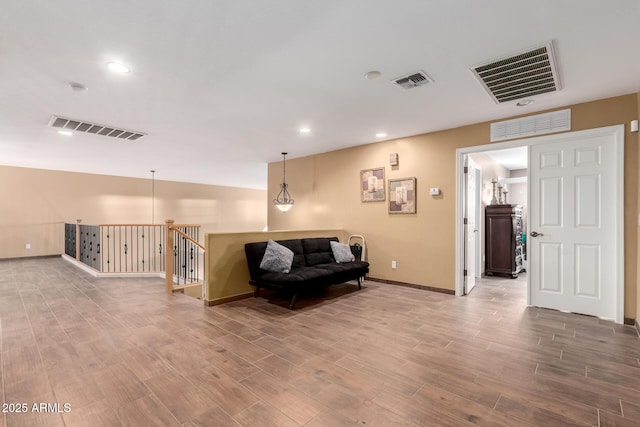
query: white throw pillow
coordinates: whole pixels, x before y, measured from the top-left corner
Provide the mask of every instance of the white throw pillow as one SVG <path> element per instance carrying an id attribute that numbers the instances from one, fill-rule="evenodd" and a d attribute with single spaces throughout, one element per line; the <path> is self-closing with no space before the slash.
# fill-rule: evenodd
<path id="1" fill-rule="evenodd" d="M 260 264 L 261 269 L 272 272 L 285 273 L 289 273 L 291 269 L 294 253 L 293 251 L 286 247 L 277 243 L 273 240 L 269 240 L 264 255 Z"/>
<path id="2" fill-rule="evenodd" d="M 331 248 L 336 262 L 341 263 L 350 262 L 355 261 L 355 256 L 352 254 L 350 246 L 347 244 L 334 241 L 330 241 Z"/>

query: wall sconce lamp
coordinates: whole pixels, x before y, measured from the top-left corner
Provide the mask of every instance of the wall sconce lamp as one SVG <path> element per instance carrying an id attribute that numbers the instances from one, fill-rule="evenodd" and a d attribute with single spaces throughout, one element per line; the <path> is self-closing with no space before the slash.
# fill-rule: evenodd
<path id="1" fill-rule="evenodd" d="M 277 196 L 273 201 L 274 205 L 283 213 L 288 211 L 293 205 L 294 201 L 288 191 L 288 185 L 286 182 L 286 158 L 287 152 L 282 152 L 283 158 L 283 181 L 280 185 L 280 191 Z"/>

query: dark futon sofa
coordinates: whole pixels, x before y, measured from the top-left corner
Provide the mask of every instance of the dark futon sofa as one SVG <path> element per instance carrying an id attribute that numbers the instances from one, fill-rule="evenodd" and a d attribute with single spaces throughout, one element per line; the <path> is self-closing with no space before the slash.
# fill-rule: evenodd
<path id="1" fill-rule="evenodd" d="M 294 309 L 295 302 L 300 292 L 309 289 L 324 287 L 357 279 L 358 288 L 361 289 L 361 279 L 369 270 L 369 263 L 355 260 L 349 249 L 347 256 L 345 252 L 349 247 L 345 244 L 340 244 L 337 237 L 330 238 L 309 238 L 249 243 L 245 244 L 245 250 L 250 276 L 250 284 L 256 287 L 254 294 L 257 298 L 261 287 L 280 289 L 291 294 L 290 309 Z M 276 258 L 275 262 L 276 266 L 270 264 L 271 258 Z"/>

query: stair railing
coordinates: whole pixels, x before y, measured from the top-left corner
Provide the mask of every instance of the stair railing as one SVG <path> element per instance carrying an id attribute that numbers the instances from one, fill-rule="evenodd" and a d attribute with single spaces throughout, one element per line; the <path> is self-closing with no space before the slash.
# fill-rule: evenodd
<path id="1" fill-rule="evenodd" d="M 65 254 L 101 273 L 130 274 L 139 273 L 165 273 L 167 293 L 201 285 L 204 298 L 204 246 L 198 242 L 201 226 L 192 224 L 175 224 L 173 220 L 167 220 L 165 224 L 114 224 L 86 225 L 77 220 L 76 224 L 65 223 Z"/>

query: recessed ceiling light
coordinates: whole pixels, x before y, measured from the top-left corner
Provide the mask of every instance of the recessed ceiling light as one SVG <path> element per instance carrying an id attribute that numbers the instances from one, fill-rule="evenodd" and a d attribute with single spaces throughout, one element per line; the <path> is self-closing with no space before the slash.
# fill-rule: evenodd
<path id="1" fill-rule="evenodd" d="M 311 129 L 307 127 L 304 127 L 299 129 L 300 133 L 305 134 L 307 134 L 311 132 Z"/>
<path id="2" fill-rule="evenodd" d="M 110 62 L 106 64 L 108 68 L 112 71 L 119 73 L 127 73 L 131 70 L 130 69 L 124 65 L 120 63 L 114 62 Z"/>
<path id="3" fill-rule="evenodd" d="M 72 136 L 73 134 L 73 132 L 66 130 L 58 130 L 57 133 L 61 135 L 68 136 Z"/>
<path id="4" fill-rule="evenodd" d="M 516 104 L 517 106 L 522 107 L 530 105 L 534 103 L 534 100 L 530 99 L 526 99 L 521 101 Z"/>
<path id="5" fill-rule="evenodd" d="M 381 76 L 381 72 L 375 70 L 371 70 L 373 71 L 370 71 L 365 74 L 365 78 L 369 80 L 373 80 L 378 78 Z"/>
<path id="6" fill-rule="evenodd" d="M 382 132 L 378 133 L 377 132 L 375 136 L 378 138 L 383 138 L 387 136 L 387 134 Z"/>

